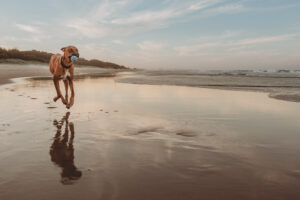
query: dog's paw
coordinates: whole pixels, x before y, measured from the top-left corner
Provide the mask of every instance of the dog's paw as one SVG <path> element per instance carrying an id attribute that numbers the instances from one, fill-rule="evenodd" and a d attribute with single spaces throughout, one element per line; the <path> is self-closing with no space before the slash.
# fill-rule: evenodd
<path id="1" fill-rule="evenodd" d="M 65 97 L 66 105 L 69 104 L 68 98 L 67 94 Z"/>
<path id="2" fill-rule="evenodd" d="M 61 96 L 57 96 L 53 98 L 53 101 L 56 102 L 60 97 Z"/>
<path id="3" fill-rule="evenodd" d="M 61 100 L 64 105 L 67 105 L 67 101 L 62 97 L 61 96 Z"/>

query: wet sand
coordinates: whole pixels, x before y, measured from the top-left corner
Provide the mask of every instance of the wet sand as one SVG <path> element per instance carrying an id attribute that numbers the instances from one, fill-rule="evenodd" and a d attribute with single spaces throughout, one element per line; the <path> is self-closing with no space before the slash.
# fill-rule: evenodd
<path id="1" fill-rule="evenodd" d="M 0 88 L 0 95 L 5 98 L 0 98 L 0 171 L 0 199 L 21 199 L 25 200 L 42 199 L 112 199 L 129 200 L 138 199 L 196 199 L 264 199 L 284 199 L 295 200 L 300 198 L 300 178 L 299 116 L 300 104 L 268 98 L 267 94 L 254 92 L 220 90 L 191 87 L 129 84 L 115 82 L 113 78 L 86 78 L 75 80 L 76 95 L 75 104 L 69 111 L 60 102 L 56 103 L 51 101 L 55 93 L 52 82 L 48 80 L 27 80 Z"/>

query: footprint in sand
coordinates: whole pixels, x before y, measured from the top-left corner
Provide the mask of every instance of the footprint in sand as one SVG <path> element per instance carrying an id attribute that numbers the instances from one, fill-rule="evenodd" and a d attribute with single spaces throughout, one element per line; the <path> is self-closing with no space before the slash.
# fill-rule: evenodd
<path id="1" fill-rule="evenodd" d="M 186 137 L 196 137 L 197 135 L 197 134 L 191 131 L 179 131 L 181 132 L 177 132 L 176 135 L 178 135 Z"/>
<path id="2" fill-rule="evenodd" d="M 38 98 L 33 97 L 30 99 L 35 100 Z"/>
<path id="3" fill-rule="evenodd" d="M 212 137 L 218 135 L 215 133 L 208 133 L 204 136 L 207 136 Z"/>
<path id="4" fill-rule="evenodd" d="M 50 109 L 54 109 L 58 107 L 53 106 L 50 106 L 46 108 Z"/>
<path id="5" fill-rule="evenodd" d="M 46 102 L 43 104 L 50 104 L 50 102 Z"/>

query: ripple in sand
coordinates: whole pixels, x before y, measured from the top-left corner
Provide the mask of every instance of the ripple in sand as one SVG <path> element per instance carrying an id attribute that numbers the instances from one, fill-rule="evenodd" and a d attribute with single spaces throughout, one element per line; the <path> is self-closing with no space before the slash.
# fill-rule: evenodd
<path id="1" fill-rule="evenodd" d="M 214 133 L 208 133 L 204 136 L 210 136 L 208 137 L 216 136 L 218 134 Z"/>
<path id="2" fill-rule="evenodd" d="M 178 135 L 186 137 L 196 137 L 197 135 L 197 134 L 191 131 L 180 131 L 175 134 Z"/>
<path id="3" fill-rule="evenodd" d="M 156 132 L 160 129 L 162 128 L 154 127 L 147 127 L 149 128 L 144 128 L 139 130 L 135 133 L 134 133 L 130 135 L 137 135 L 151 133 L 152 133 Z"/>
<path id="4" fill-rule="evenodd" d="M 33 97 L 30 99 L 35 100 L 38 98 Z"/>
<path id="5" fill-rule="evenodd" d="M 196 167 L 192 167 L 188 168 L 189 170 L 196 171 L 199 173 L 201 173 L 203 175 L 208 175 L 218 173 L 219 171 L 216 166 L 208 164 L 203 164 L 203 165 Z"/>
<path id="6" fill-rule="evenodd" d="M 209 146 L 199 145 L 182 145 L 181 147 L 185 149 L 194 150 L 199 149 L 207 151 L 216 151 L 217 149 L 217 148 Z"/>
<path id="7" fill-rule="evenodd" d="M 46 102 L 43 104 L 50 104 L 50 102 Z"/>
<path id="8" fill-rule="evenodd" d="M 292 170 L 286 173 L 288 174 L 288 175 L 293 177 L 296 178 L 300 178 L 300 170 Z"/>
<path id="9" fill-rule="evenodd" d="M 23 132 L 19 131 L 16 131 L 8 133 L 8 135 L 10 135 L 21 134 Z"/>

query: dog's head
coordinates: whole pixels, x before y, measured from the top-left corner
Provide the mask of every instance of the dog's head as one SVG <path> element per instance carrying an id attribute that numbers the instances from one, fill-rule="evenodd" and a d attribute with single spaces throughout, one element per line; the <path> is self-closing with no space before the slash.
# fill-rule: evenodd
<path id="1" fill-rule="evenodd" d="M 66 46 L 68 47 L 64 47 L 60 49 L 64 52 L 64 56 L 70 63 L 71 61 L 71 57 L 74 55 L 78 57 L 79 59 L 79 54 L 78 49 L 74 46 Z"/>

